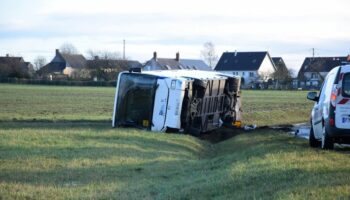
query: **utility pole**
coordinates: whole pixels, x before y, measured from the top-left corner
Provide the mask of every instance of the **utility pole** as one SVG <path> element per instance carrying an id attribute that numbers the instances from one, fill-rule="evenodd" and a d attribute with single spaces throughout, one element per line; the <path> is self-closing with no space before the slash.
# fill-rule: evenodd
<path id="1" fill-rule="evenodd" d="M 123 60 L 125 60 L 125 38 L 123 41 Z"/>
<path id="2" fill-rule="evenodd" d="M 312 48 L 312 56 L 314 59 L 315 53 L 315 48 Z"/>

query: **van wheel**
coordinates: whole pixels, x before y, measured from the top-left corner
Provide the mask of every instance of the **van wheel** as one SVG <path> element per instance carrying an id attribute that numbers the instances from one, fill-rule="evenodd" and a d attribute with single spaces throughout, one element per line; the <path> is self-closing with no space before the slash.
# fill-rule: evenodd
<path id="1" fill-rule="evenodd" d="M 334 149 L 334 143 L 331 137 L 330 138 L 326 131 L 324 126 L 323 125 L 323 130 L 321 146 L 322 149 L 326 149 L 330 150 Z"/>
<path id="2" fill-rule="evenodd" d="M 309 135 L 309 145 L 312 147 L 317 148 L 315 147 L 320 147 L 321 143 L 321 142 L 316 139 L 314 133 L 312 125 L 311 126 L 311 127 Z"/>

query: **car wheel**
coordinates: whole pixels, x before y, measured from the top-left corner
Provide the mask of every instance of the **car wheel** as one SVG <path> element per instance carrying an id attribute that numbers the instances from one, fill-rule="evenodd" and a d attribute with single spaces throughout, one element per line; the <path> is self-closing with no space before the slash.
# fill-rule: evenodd
<path id="1" fill-rule="evenodd" d="M 328 135 L 326 130 L 325 127 L 326 126 L 323 126 L 322 133 L 322 137 L 321 148 L 324 149 L 334 149 L 334 144 L 332 138 Z"/>
<path id="2" fill-rule="evenodd" d="M 321 142 L 316 139 L 314 133 L 312 125 L 310 130 L 309 137 L 309 145 L 312 147 L 317 148 L 315 147 L 320 147 L 321 143 Z"/>

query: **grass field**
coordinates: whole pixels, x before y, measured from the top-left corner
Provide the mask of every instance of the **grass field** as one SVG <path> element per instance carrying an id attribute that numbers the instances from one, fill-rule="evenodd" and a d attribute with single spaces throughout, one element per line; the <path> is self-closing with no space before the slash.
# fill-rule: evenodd
<path id="1" fill-rule="evenodd" d="M 110 121 L 112 115 L 114 98 L 114 88 L 100 87 L 72 87 L 50 86 L 12 85 L 0 84 L 0 121 L 33 121 L 37 120 L 60 121 Z M 306 91 L 257 91 L 249 90 L 247 91 L 242 91 L 243 105 L 243 122 L 247 124 L 267 125 L 284 124 L 288 124 L 308 121 L 312 105 L 311 101 L 306 100 Z"/>
<path id="2" fill-rule="evenodd" d="M 291 124 L 303 122 L 308 122 L 313 102 L 306 99 L 307 91 L 264 91 L 246 90 L 242 92 L 243 100 L 242 99 L 243 114 L 243 122 L 247 124 L 268 125 L 272 125 Z"/>
<path id="3" fill-rule="evenodd" d="M 0 84 L 0 120 L 5 121 L 20 121 L 27 120 L 31 121 L 36 120 L 61 121 L 61 120 L 74 121 L 88 120 L 101 121 L 99 120 L 106 121 L 111 119 L 114 97 L 114 89 L 106 87 L 80 87 L 44 86 L 22 85 L 16 85 Z"/>
<path id="4" fill-rule="evenodd" d="M 89 125 L 38 123 L 3 123 L 0 132 L 1 137 L 0 146 L 0 194 L 3 199 L 144 199 L 298 199 L 321 199 L 350 198 L 350 160 L 348 151 L 322 151 L 309 148 L 306 141 L 276 131 L 258 131 L 254 133 L 241 134 L 231 139 L 214 145 L 187 135 L 159 134 L 130 129 L 111 129 L 100 124 Z"/>
<path id="5" fill-rule="evenodd" d="M 115 88 L 37 86 L 0 84 L 0 199 L 350 199 L 350 148 L 338 148 L 334 151 L 325 151 L 309 148 L 307 142 L 282 132 L 270 130 L 259 130 L 252 132 L 243 132 L 230 139 L 214 144 L 188 135 L 152 133 L 133 129 L 111 129 L 110 122 Z M 249 124 L 267 125 L 297 123 L 307 121 L 312 104 L 305 99 L 306 92 L 274 91 L 243 91 L 243 106 L 245 122 Z"/>

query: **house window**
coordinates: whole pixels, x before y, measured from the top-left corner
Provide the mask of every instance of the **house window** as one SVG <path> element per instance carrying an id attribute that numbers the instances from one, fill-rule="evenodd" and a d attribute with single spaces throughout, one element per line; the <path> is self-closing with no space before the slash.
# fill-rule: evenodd
<path id="1" fill-rule="evenodd" d="M 249 72 L 249 77 L 254 77 L 254 72 Z"/>
<path id="2" fill-rule="evenodd" d="M 312 79 L 318 79 L 318 74 L 316 73 L 312 73 L 311 76 Z"/>
<path id="3" fill-rule="evenodd" d="M 245 74 L 245 72 L 242 72 L 242 76 L 246 75 Z"/>

